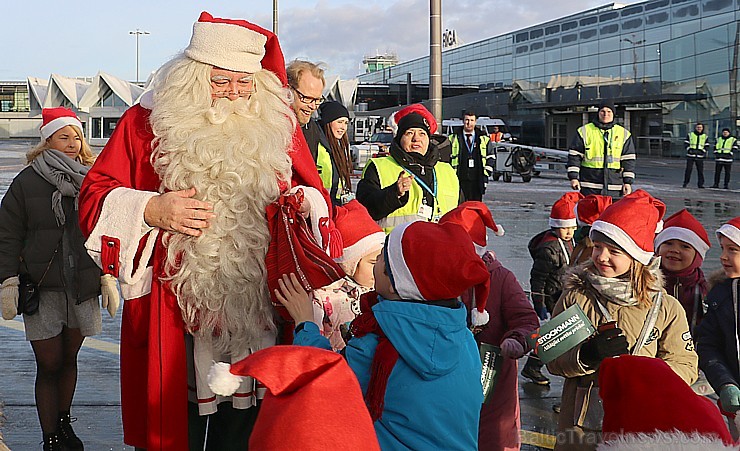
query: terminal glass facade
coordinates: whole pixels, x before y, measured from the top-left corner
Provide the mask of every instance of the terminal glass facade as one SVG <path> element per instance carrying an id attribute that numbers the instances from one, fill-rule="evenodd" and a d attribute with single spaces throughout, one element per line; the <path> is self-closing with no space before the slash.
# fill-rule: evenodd
<path id="1" fill-rule="evenodd" d="M 612 4 L 445 51 L 442 58 L 443 84 L 477 86 L 481 94 L 493 90 L 510 90 L 510 104 L 506 112 L 514 122 L 538 122 L 542 129 L 540 145 L 562 148 L 566 136 L 571 136 L 591 107 L 604 97 L 612 99 L 620 106 L 619 121 L 627 123 L 638 140 L 641 152 L 677 152 L 691 122 L 702 121 L 709 123 L 710 135 L 717 135 L 723 126 L 731 126 L 734 132 L 738 120 L 737 75 L 739 42 L 740 0 L 653 0 L 624 6 Z M 359 75 L 360 85 L 404 83 L 410 71 L 414 83 L 428 84 L 429 70 L 428 57 L 423 57 L 372 73 Z M 445 117 L 455 116 L 456 109 L 451 114 L 443 113 Z M 483 104 L 482 99 L 480 95 L 474 99 Z"/>

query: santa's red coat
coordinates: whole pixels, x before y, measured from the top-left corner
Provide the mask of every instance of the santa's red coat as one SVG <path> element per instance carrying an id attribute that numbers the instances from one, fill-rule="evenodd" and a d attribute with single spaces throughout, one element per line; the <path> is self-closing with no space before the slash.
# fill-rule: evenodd
<path id="1" fill-rule="evenodd" d="M 176 298 L 159 280 L 166 254 L 159 235 L 146 265 L 152 266 L 151 291 L 141 296 L 125 300 L 123 309 L 121 332 L 121 400 L 125 443 L 150 450 L 184 450 L 188 448 L 187 422 L 187 403 L 188 399 L 184 334 L 185 330 Z M 130 188 L 140 191 L 157 192 L 161 182 L 150 162 L 153 136 L 149 122 L 149 110 L 137 105 L 127 111 L 118 122 L 114 133 L 84 180 L 79 197 L 79 213 L 81 229 L 88 237 L 100 222 L 108 220 L 101 218 L 107 195 L 116 188 Z M 292 185 L 312 186 L 322 192 L 331 212 L 331 205 L 300 129 L 296 127 L 291 154 L 293 161 Z M 118 277 L 122 264 L 119 260 L 125 246 L 124 241 L 133 233 L 123 227 L 120 235 L 106 234 L 98 260 L 105 271 Z M 145 237 L 138 244 L 137 259 L 145 247 Z M 135 218 L 131 218 L 130 225 L 137 228 Z"/>

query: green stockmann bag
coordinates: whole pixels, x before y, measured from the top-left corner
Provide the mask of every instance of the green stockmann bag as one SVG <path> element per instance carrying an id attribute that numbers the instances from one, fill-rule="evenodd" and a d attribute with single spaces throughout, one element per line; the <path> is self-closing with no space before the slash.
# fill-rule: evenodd
<path id="1" fill-rule="evenodd" d="M 572 349 L 595 333 L 595 328 L 578 304 L 574 304 L 530 334 L 527 340 L 530 345 L 542 362 L 546 364 L 550 362 Z"/>
<path id="2" fill-rule="evenodd" d="M 500 347 L 485 343 L 480 343 L 479 348 L 480 355 L 482 366 L 481 381 L 483 389 L 484 399 L 484 404 L 488 403 L 493 392 L 498 378 L 499 371 L 503 362 L 503 359 Z"/>

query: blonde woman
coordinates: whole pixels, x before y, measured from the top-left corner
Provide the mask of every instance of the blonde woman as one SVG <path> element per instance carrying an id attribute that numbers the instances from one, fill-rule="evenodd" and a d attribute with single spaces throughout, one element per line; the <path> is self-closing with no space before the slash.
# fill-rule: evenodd
<path id="1" fill-rule="evenodd" d="M 95 159 L 82 134 L 82 124 L 71 110 L 61 107 L 42 110 L 41 142 L 27 154 L 28 166 L 15 177 L 0 205 L 0 269 L 2 312 L 7 321 L 22 312 L 27 339 L 31 342 L 37 366 L 35 389 L 36 406 L 43 434 L 43 450 L 82 450 L 84 446 L 71 427 L 70 409 L 77 381 L 77 355 L 85 336 L 97 335 L 101 330 L 101 317 L 98 296 L 100 292 L 100 271 L 86 252 L 78 221 L 77 198 L 82 180 Z M 27 291 L 22 288 L 29 282 L 38 287 L 38 305 L 27 302 L 18 309 L 19 293 L 27 300 Z"/>

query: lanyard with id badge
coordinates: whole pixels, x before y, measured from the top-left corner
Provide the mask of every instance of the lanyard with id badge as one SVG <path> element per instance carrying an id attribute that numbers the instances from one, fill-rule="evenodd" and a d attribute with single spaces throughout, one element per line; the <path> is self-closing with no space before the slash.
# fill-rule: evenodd
<path id="1" fill-rule="evenodd" d="M 473 158 L 475 145 L 474 142 L 474 135 L 466 135 L 466 138 L 464 139 L 468 152 L 468 168 L 473 169 L 475 166 L 475 159 Z"/>
<path id="2" fill-rule="evenodd" d="M 428 185 L 424 181 L 419 178 L 414 176 L 407 168 L 402 168 L 405 172 L 412 176 L 414 181 L 418 183 L 421 188 L 429 193 L 433 196 L 435 205 L 431 206 L 427 204 L 426 198 L 422 195 L 422 202 L 416 215 L 427 221 L 438 222 L 441 216 L 441 212 L 439 208 L 439 203 L 437 200 L 437 193 L 438 185 L 436 175 L 436 169 L 433 169 L 433 180 L 434 190 L 430 189 Z"/>

